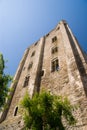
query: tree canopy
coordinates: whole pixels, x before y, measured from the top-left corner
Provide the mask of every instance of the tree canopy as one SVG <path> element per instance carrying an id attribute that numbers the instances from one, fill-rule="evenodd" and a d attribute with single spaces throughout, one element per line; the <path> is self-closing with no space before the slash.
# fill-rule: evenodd
<path id="1" fill-rule="evenodd" d="M 29 97 L 28 93 L 26 94 L 21 102 L 22 109 L 21 107 L 22 111 L 23 109 L 22 113 L 23 111 L 23 116 L 25 127 L 26 130 L 28 129 L 37 130 L 65 130 L 65 128 L 62 121 L 63 116 L 65 120 L 66 119 L 67 122 L 68 120 L 68 124 L 71 125 L 76 123 L 76 121 L 73 115 L 72 116 L 72 111 L 73 107 L 70 103 L 67 98 L 63 98 L 62 96 L 56 96 L 49 94 L 51 93 L 44 92 L 43 93 L 37 94 L 34 95 L 32 99 Z"/>
<path id="2" fill-rule="evenodd" d="M 4 72 L 5 67 L 5 63 L 3 57 L 2 53 L 1 55 L 0 53 L 0 109 L 1 111 L 4 105 L 5 105 L 6 97 L 8 97 L 8 96 L 9 89 L 8 84 L 10 80 L 11 82 L 12 78 L 10 75 L 6 75 Z"/>

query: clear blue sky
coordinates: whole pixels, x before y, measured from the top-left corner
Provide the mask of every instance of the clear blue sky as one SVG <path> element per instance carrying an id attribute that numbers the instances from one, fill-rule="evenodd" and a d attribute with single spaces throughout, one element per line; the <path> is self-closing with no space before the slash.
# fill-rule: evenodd
<path id="1" fill-rule="evenodd" d="M 4 56 L 5 60 L 8 60 L 8 64 L 7 62 L 6 65 L 8 68 L 6 69 L 6 73 L 13 75 L 15 74 L 16 70 L 21 59 L 25 49 L 40 38 L 42 36 L 49 32 L 49 31 L 55 27 L 60 20 L 65 19 L 68 23 L 73 32 L 74 33 L 83 49 L 87 52 L 87 0 L 0 0 L 0 52 L 2 52 Z"/>

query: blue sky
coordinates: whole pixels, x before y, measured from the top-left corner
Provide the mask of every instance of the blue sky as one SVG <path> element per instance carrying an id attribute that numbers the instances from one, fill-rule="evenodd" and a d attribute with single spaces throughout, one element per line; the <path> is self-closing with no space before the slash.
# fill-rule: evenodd
<path id="1" fill-rule="evenodd" d="M 65 19 L 69 25 L 72 30 L 74 34 L 77 38 L 79 42 L 83 49 L 87 52 L 87 0 L 0 0 L 0 52 L 2 52 L 4 56 L 4 59 L 9 61 L 6 64 L 7 67 L 5 71 L 10 74 L 13 75 L 15 74 L 16 70 L 26 48 L 50 31 L 55 27 L 60 20 Z"/>

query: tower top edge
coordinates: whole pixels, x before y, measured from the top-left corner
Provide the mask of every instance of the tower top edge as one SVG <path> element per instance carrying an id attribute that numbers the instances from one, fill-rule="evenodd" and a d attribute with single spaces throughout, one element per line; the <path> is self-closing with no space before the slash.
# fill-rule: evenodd
<path id="1" fill-rule="evenodd" d="M 58 23 L 62 22 L 65 23 L 67 23 L 67 21 L 63 19 Z"/>
<path id="2" fill-rule="evenodd" d="M 49 34 L 53 31 L 59 26 L 61 25 L 59 24 L 67 24 L 66 20 L 62 19 L 63 20 L 60 20 L 56 26 L 52 29 L 50 30 L 52 31 L 50 31 L 46 34 L 41 37 L 38 41 L 33 43 L 29 46 L 27 47 L 25 51 L 29 50 L 31 46 L 32 47 L 35 43 L 39 42 L 42 37 L 44 37 Z"/>

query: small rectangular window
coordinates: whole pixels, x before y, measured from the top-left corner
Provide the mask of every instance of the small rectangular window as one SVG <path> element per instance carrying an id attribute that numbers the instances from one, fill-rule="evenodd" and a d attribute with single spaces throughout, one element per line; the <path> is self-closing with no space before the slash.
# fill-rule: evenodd
<path id="1" fill-rule="evenodd" d="M 58 47 L 55 47 L 55 52 L 58 52 Z"/>
<path id="2" fill-rule="evenodd" d="M 46 36 L 47 38 L 49 36 L 49 32 Z"/>
<path id="3" fill-rule="evenodd" d="M 44 74 L 44 70 L 41 71 L 41 76 L 45 75 Z"/>
<path id="4" fill-rule="evenodd" d="M 61 28 L 59 27 L 56 29 L 59 30 Z"/>
<path id="5" fill-rule="evenodd" d="M 25 79 L 23 87 L 29 86 L 28 85 L 30 76 L 26 76 Z"/>
<path id="6" fill-rule="evenodd" d="M 36 46 L 38 43 L 37 41 L 34 45 Z"/>
<path id="7" fill-rule="evenodd" d="M 52 48 L 52 52 L 51 50 L 52 54 L 53 54 L 57 52 L 58 52 L 58 47 L 56 47 Z"/>
<path id="8" fill-rule="evenodd" d="M 31 55 L 32 58 L 35 54 L 35 51 L 33 51 Z"/>
<path id="9" fill-rule="evenodd" d="M 56 41 L 57 41 L 57 37 L 56 36 L 52 38 L 52 43 Z"/>
<path id="10" fill-rule="evenodd" d="M 31 62 L 28 67 L 28 71 L 29 70 L 32 68 L 33 64 L 33 62 Z"/>
<path id="11" fill-rule="evenodd" d="M 51 64 L 51 72 L 58 71 L 59 70 L 59 66 L 58 59 L 56 59 L 52 61 Z"/>

